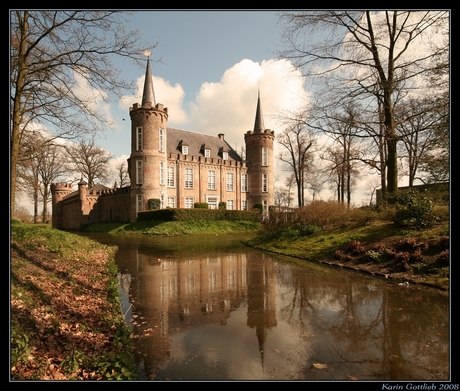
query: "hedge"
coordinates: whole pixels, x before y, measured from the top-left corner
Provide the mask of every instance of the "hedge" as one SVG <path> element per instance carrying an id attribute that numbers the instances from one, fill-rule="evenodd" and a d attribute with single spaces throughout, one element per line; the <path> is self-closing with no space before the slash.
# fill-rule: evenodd
<path id="1" fill-rule="evenodd" d="M 236 210 L 216 209 L 170 208 L 157 210 L 143 211 L 138 213 L 137 221 L 148 221 L 152 220 L 169 221 L 203 220 L 218 220 L 241 221 L 253 221 L 260 222 L 262 217 L 260 211 L 248 211 Z"/>

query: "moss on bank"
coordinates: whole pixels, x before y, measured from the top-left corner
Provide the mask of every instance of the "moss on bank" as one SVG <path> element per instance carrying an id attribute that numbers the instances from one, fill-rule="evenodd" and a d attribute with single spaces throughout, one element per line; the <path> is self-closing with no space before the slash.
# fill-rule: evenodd
<path id="1" fill-rule="evenodd" d="M 83 237 L 54 229 L 44 225 L 12 224 L 11 228 L 10 335 L 10 356 L 11 380 L 131 380 L 139 378 L 132 353 L 131 330 L 127 325 L 122 313 L 118 289 L 117 267 L 114 262 L 115 247 L 103 245 Z"/>

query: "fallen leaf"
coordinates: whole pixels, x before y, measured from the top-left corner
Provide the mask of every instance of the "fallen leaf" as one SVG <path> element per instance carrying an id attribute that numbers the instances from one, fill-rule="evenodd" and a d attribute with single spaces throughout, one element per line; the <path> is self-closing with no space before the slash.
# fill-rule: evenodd
<path id="1" fill-rule="evenodd" d="M 328 367 L 327 364 L 317 363 L 313 363 L 313 366 L 318 369 L 324 369 Z"/>
<path id="2" fill-rule="evenodd" d="M 358 380 L 358 378 L 357 377 L 348 375 L 347 377 L 351 380 Z"/>

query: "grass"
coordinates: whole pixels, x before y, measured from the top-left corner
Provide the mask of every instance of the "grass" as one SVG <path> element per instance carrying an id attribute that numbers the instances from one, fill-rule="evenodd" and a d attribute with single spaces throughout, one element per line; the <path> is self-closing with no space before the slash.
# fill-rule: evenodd
<path id="1" fill-rule="evenodd" d="M 121 309 L 118 290 L 117 267 L 114 261 L 115 247 L 103 245 L 89 239 L 42 225 L 20 224 L 13 223 L 11 227 L 10 336 L 10 364 L 12 380 L 131 380 L 138 376 L 132 353 L 131 340 L 131 331 L 125 322 Z"/>
<path id="2" fill-rule="evenodd" d="M 249 232 L 255 232 L 261 227 L 260 223 L 250 221 L 198 220 L 188 220 L 184 221 L 142 221 L 126 224 L 118 224 L 110 223 L 89 225 L 82 230 L 88 232 L 106 232 L 114 234 L 123 234 L 128 235 L 133 234 L 156 235 L 165 235 L 169 236 L 188 235 L 215 234 L 240 233 Z"/>

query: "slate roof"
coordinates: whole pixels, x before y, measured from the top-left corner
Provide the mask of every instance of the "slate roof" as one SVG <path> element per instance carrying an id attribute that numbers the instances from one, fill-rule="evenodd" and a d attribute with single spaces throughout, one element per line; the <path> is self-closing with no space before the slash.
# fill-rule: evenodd
<path id="1" fill-rule="evenodd" d="M 188 146 L 188 154 L 192 156 L 204 156 L 203 146 L 210 150 L 210 158 L 221 158 L 223 157 L 219 154 L 222 150 L 228 152 L 229 156 L 229 160 L 232 160 L 241 162 L 242 160 L 236 151 L 223 139 L 217 136 L 212 136 L 207 134 L 173 128 L 168 127 L 166 132 L 167 134 L 167 151 L 168 155 L 171 153 L 176 154 L 181 153 L 181 143 Z"/>

